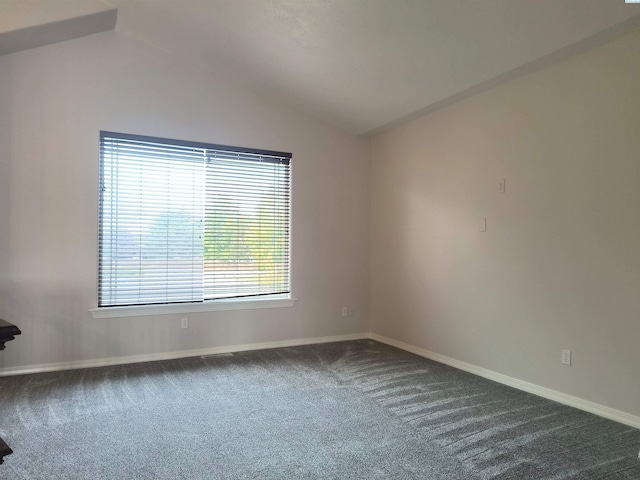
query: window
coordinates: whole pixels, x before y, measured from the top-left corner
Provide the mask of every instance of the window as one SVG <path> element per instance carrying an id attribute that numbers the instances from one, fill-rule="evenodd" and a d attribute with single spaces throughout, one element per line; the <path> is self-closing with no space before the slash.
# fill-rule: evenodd
<path id="1" fill-rule="evenodd" d="M 288 297 L 290 290 L 290 162 L 291 154 L 106 132 L 100 133 L 99 247 L 98 307 L 106 307 L 201 302 L 278 295 Z"/>

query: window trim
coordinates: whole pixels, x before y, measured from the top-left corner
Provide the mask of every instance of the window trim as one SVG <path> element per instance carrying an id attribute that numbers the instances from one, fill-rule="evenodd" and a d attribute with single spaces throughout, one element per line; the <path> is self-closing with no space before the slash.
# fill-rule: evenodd
<path id="1" fill-rule="evenodd" d="M 141 304 L 121 306 L 97 306 L 88 310 L 94 319 L 105 318 L 114 318 L 209 312 L 293 307 L 297 300 L 290 291 L 286 293 L 261 295 L 255 296 L 231 297 L 194 302 L 155 304 Z M 293 155 L 289 152 L 216 144 L 177 139 L 100 130 L 100 140 L 104 136 L 115 136 L 124 140 L 140 141 L 153 143 L 159 141 L 179 146 L 261 155 L 266 157 L 284 158 L 289 166 Z M 289 285 L 291 289 L 292 264 L 291 247 L 289 247 Z M 98 304 L 99 288 L 99 281 L 96 281 L 96 305 Z M 98 250 L 96 267 L 99 271 L 100 254 Z M 291 209 L 289 215 L 289 236 L 291 236 Z M 291 186 L 289 186 L 289 195 L 291 195 Z M 262 160 L 270 161 L 268 158 Z"/>
<path id="2" fill-rule="evenodd" d="M 177 314 L 200 313 L 223 311 L 243 310 L 293 307 L 297 300 L 287 295 L 274 295 L 269 298 L 262 298 L 248 297 L 239 299 L 227 300 L 213 300 L 201 302 L 140 305 L 105 307 L 98 307 L 89 310 L 94 319 L 105 318 L 115 318 L 162 315 Z"/>

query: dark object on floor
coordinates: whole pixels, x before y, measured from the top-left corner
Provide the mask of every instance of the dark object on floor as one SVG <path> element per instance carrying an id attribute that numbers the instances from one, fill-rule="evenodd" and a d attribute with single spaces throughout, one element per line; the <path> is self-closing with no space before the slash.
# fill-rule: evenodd
<path id="1" fill-rule="evenodd" d="M 14 339 L 14 337 L 21 334 L 20 329 L 16 326 L 0 318 L 0 350 L 3 350 L 5 347 L 5 343 Z"/>
<path id="2" fill-rule="evenodd" d="M 13 452 L 9 446 L 0 438 L 0 464 L 4 463 L 3 457 L 13 453 Z"/>
<path id="3" fill-rule="evenodd" d="M 5 343 L 14 339 L 16 335 L 20 335 L 21 333 L 20 329 L 14 325 L 0 318 L 0 350 L 3 350 L 5 347 Z M 3 462 L 3 457 L 13 453 L 13 452 L 0 436 L 0 464 L 4 463 Z"/>

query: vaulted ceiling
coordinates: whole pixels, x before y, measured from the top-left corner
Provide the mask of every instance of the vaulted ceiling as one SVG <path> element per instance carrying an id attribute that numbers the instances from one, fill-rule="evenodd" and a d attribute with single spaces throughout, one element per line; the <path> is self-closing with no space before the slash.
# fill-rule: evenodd
<path id="1" fill-rule="evenodd" d="M 286 102 L 294 107 L 357 134 L 370 134 L 405 120 L 433 110 L 465 96 L 603 42 L 615 36 L 640 27 L 640 4 L 628 4 L 620 0 L 200 0 L 0 0 L 0 33 L 12 26 L 6 14 L 43 23 L 47 9 L 58 15 L 52 21 L 81 16 L 116 7 L 118 19 L 116 29 L 172 54 L 210 69 L 224 72 L 253 89 Z"/>

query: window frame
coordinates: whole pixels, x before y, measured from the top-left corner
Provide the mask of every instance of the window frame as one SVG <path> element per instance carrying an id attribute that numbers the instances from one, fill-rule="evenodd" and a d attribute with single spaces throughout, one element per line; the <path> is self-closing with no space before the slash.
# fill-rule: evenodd
<path id="1" fill-rule="evenodd" d="M 288 272 L 289 292 L 238 297 L 227 297 L 190 302 L 137 304 L 127 305 L 116 305 L 98 306 L 89 310 L 94 318 L 110 318 L 205 312 L 273 308 L 292 307 L 297 300 L 292 294 L 291 216 L 292 210 L 289 202 L 288 223 Z M 218 150 L 242 154 L 271 156 L 285 158 L 290 162 L 292 157 L 291 153 L 260 149 L 206 143 L 160 137 L 105 131 L 100 131 L 99 149 L 101 147 L 103 137 L 113 137 L 124 140 L 154 143 L 165 143 L 173 146 L 212 150 Z M 102 194 L 102 173 L 103 165 L 102 154 L 99 150 L 98 193 L 98 212 L 96 266 L 96 305 L 100 294 L 100 253 Z M 288 162 L 289 174 L 288 195 L 291 203 L 292 186 L 291 181 L 291 164 Z"/>
<path id="2" fill-rule="evenodd" d="M 118 318 L 163 315 L 200 313 L 224 311 L 293 307 L 298 299 L 290 294 L 275 298 L 264 298 L 258 297 L 236 298 L 228 300 L 208 300 L 196 303 L 184 303 L 164 304 L 97 307 L 89 310 L 93 318 Z"/>

